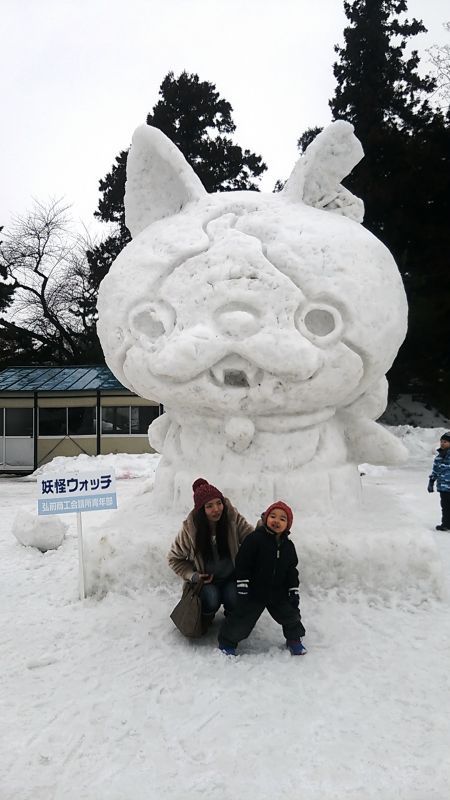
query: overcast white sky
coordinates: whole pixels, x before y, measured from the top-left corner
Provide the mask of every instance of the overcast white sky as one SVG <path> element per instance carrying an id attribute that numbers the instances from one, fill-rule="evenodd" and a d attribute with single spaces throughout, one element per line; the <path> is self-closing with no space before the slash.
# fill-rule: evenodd
<path id="1" fill-rule="evenodd" d="M 276 178 L 286 178 L 297 156 L 296 141 L 305 128 L 330 122 L 328 102 L 334 91 L 333 45 L 340 42 L 346 21 L 341 0 L 147 0 L 1 0 L 2 43 L 0 53 L 2 123 L 0 127 L 1 180 L 0 223 L 7 225 L 12 215 L 24 213 L 34 198 L 63 197 L 73 205 L 73 216 L 89 224 L 98 201 L 98 180 L 107 173 L 120 150 L 128 148 L 133 130 L 142 122 L 157 100 L 159 85 L 169 70 L 197 72 L 202 80 L 210 80 L 232 105 L 238 144 L 262 155 L 270 168 L 262 186 L 271 191 Z M 415 45 L 426 59 L 425 48 L 434 43 L 450 43 L 442 23 L 450 18 L 448 0 L 409 0 L 408 15 L 422 18 L 430 33 L 416 38 Z"/>

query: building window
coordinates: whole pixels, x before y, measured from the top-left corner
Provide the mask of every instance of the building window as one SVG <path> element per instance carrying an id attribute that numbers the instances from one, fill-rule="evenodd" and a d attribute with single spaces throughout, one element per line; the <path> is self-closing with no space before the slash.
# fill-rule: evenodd
<path id="1" fill-rule="evenodd" d="M 39 436 L 65 436 L 67 432 L 67 409 L 62 407 L 56 408 L 39 408 Z"/>
<path id="2" fill-rule="evenodd" d="M 118 406 L 114 406 L 110 407 L 102 407 L 102 434 L 118 434 L 129 435 L 129 417 L 130 407 L 126 406 L 122 407 Z"/>
<path id="3" fill-rule="evenodd" d="M 87 435 L 96 435 L 96 409 L 93 407 L 68 407 L 68 432 L 70 436 Z"/>
<path id="4" fill-rule="evenodd" d="M 121 435 L 146 435 L 150 424 L 155 418 L 159 416 L 159 406 L 118 406 L 102 407 L 102 408 L 102 434 Z"/>
<path id="5" fill-rule="evenodd" d="M 43 437 L 48 436 L 72 436 L 95 435 L 96 431 L 96 409 L 93 407 L 60 407 L 56 408 L 39 408 L 39 435 Z"/>
<path id="6" fill-rule="evenodd" d="M 131 434 L 147 434 L 149 426 L 153 420 L 159 416 L 159 406 L 145 406 L 141 407 L 137 406 L 130 407 L 131 415 Z"/>
<path id="7" fill-rule="evenodd" d="M 33 408 L 7 408 L 5 411 L 5 432 L 6 436 L 33 436 Z"/>

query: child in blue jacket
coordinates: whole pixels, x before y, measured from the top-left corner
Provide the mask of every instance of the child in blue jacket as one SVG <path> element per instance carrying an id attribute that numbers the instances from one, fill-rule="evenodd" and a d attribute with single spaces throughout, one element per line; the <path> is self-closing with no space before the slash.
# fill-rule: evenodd
<path id="1" fill-rule="evenodd" d="M 436 526 L 436 530 L 443 531 L 450 531 L 450 432 L 446 432 L 441 436 L 440 445 L 433 463 L 432 471 L 429 477 L 428 492 L 434 492 L 434 483 L 436 482 L 437 489 L 440 494 L 440 498 L 442 513 L 442 520 L 441 524 Z"/>
<path id="2" fill-rule="evenodd" d="M 262 515 L 262 525 L 244 539 L 237 554 L 235 566 L 238 597 L 238 604 L 222 625 L 219 632 L 219 649 L 227 655 L 236 656 L 236 647 L 241 640 L 248 637 L 265 608 L 282 627 L 287 647 L 292 655 L 302 655 L 307 652 L 300 639 L 306 634 L 301 619 L 299 604 L 299 589 L 298 560 L 295 547 L 289 536 L 293 518 L 292 510 L 282 501 L 276 501 Z"/>

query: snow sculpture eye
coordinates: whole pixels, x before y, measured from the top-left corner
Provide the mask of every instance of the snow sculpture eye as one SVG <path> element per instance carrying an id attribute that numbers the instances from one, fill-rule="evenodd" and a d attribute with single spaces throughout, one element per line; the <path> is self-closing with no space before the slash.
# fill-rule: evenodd
<path id="1" fill-rule="evenodd" d="M 156 305 L 147 305 L 138 307 L 130 314 L 130 327 L 133 333 L 138 337 L 143 336 L 153 342 L 172 329 L 174 320 L 174 314 L 172 310 L 160 304 Z"/>
<path id="2" fill-rule="evenodd" d="M 323 304 L 310 304 L 297 312 L 296 320 L 296 324 L 301 333 L 311 340 L 319 344 L 327 344 L 338 339 L 342 335 L 343 323 L 342 318 L 339 312 L 333 307 Z"/>
<path id="3" fill-rule="evenodd" d="M 215 317 L 216 323 L 222 332 L 227 335 L 241 339 L 252 335 L 260 329 L 260 324 L 256 310 L 251 307 L 244 304 L 236 303 L 229 303 L 216 310 Z"/>

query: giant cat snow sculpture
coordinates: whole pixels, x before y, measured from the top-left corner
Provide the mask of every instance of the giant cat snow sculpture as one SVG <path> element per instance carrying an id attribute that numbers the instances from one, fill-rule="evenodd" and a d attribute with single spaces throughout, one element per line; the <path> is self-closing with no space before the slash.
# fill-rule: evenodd
<path id="1" fill-rule="evenodd" d="M 163 403 L 166 411 L 149 429 L 150 444 L 163 455 L 154 481 L 157 500 L 167 506 L 189 506 L 192 480 L 202 473 L 235 500 L 258 510 L 280 495 L 294 506 L 326 508 L 359 495 L 358 462 L 394 463 L 404 458 L 403 446 L 375 421 L 386 407 L 386 374 L 406 333 L 407 308 L 404 290 L 395 262 L 386 247 L 362 226 L 363 204 L 339 183 L 364 154 L 350 124 L 339 120 L 320 133 L 297 163 L 281 194 L 240 191 L 208 195 L 179 150 L 158 130 L 145 125 L 136 130 L 128 159 L 125 205 L 127 225 L 134 239 L 116 259 L 100 288 L 98 329 L 107 363 L 121 382 L 137 394 Z"/>

